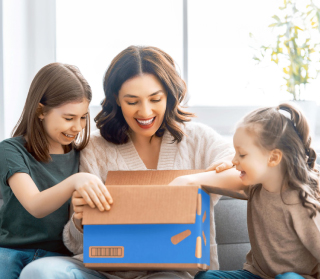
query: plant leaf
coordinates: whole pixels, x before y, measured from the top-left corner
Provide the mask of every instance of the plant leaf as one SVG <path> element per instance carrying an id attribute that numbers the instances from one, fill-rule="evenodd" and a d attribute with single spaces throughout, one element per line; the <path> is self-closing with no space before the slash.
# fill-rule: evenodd
<path id="1" fill-rule="evenodd" d="M 280 22 L 280 18 L 276 15 L 272 16 L 272 18 L 273 18 L 279 22 Z"/>

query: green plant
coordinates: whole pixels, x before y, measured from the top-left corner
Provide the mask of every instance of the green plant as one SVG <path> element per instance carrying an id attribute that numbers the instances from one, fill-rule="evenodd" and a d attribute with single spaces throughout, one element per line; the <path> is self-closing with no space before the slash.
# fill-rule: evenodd
<path id="1" fill-rule="evenodd" d="M 320 9 L 315 5 L 313 0 L 285 0 L 283 6 L 279 8 L 278 14 L 271 17 L 276 21 L 269 25 L 275 35 L 275 39 L 274 43 L 268 46 L 263 45 L 259 47 L 259 52 L 255 54 L 254 59 L 260 62 L 266 58 L 268 58 L 282 68 L 283 77 L 286 82 L 285 86 L 287 91 L 292 94 L 294 100 L 301 100 L 302 96 L 302 85 L 306 86 L 311 80 L 316 78 L 320 70 Z"/>

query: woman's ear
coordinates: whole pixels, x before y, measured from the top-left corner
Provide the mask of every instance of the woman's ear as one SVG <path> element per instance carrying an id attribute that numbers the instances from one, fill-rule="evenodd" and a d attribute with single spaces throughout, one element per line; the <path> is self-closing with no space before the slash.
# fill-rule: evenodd
<path id="1" fill-rule="evenodd" d="M 277 166 L 281 161 L 282 159 L 282 151 L 278 149 L 275 149 L 270 152 L 270 156 L 268 162 L 268 166 L 273 167 Z"/>
<path id="2" fill-rule="evenodd" d="M 118 106 L 121 107 L 118 96 L 114 94 L 114 97 Z"/>
<path id="3" fill-rule="evenodd" d="M 37 116 L 41 122 L 43 120 L 45 116 L 43 111 L 44 105 L 40 103 L 39 103 L 36 111 L 37 115 Z"/>

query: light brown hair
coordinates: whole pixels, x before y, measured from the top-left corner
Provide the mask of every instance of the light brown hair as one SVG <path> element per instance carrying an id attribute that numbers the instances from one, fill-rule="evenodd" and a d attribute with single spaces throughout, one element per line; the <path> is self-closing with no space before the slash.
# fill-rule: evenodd
<path id="1" fill-rule="evenodd" d="M 59 63 L 52 63 L 45 66 L 37 73 L 32 82 L 29 90 L 25 105 L 19 120 L 13 130 L 12 137 L 23 136 L 27 138 L 26 149 L 39 161 L 49 161 L 51 158 L 49 154 L 49 145 L 43 125 L 38 116 L 42 113 L 48 112 L 49 110 L 71 102 L 82 102 L 85 97 L 90 102 L 92 98 L 92 94 L 90 86 L 76 66 Z M 74 147 L 79 150 L 83 149 L 88 144 L 90 133 L 90 119 L 88 114 L 85 128 L 76 139 L 77 143 L 73 143 Z M 43 104 L 43 109 L 38 105 Z"/>
<path id="2" fill-rule="evenodd" d="M 304 207 L 308 208 L 311 212 L 310 217 L 315 216 L 316 212 L 320 210 L 319 172 L 316 168 L 316 152 L 311 146 L 311 138 L 309 132 L 309 127 L 306 119 L 302 112 L 290 104 L 284 103 L 276 107 L 260 108 L 247 115 L 238 125 L 247 128 L 249 132 L 253 133 L 256 138 L 256 144 L 261 147 L 270 151 L 276 149 L 282 150 L 282 157 L 281 166 L 284 172 L 284 182 L 292 189 L 298 191 L 300 199 Z"/>
<path id="3" fill-rule="evenodd" d="M 166 53 L 158 48 L 154 47 L 130 46 L 121 52 L 113 59 L 104 76 L 104 86 L 105 98 L 102 103 L 102 109 L 95 118 L 96 124 L 103 138 L 110 142 L 117 144 L 125 143 L 129 140 L 128 133 L 129 127 L 123 116 L 121 109 L 116 102 L 119 91 L 124 82 L 132 78 L 146 73 L 151 74 L 157 77 L 165 89 L 167 96 L 167 105 L 163 122 L 155 135 L 159 137 L 163 135 L 165 130 L 169 130 L 175 141 L 180 142 L 183 136 L 183 132 L 178 124 L 186 121 L 190 121 L 194 114 L 183 110 L 181 104 L 185 97 L 187 89 L 185 83 L 181 78 L 176 69 L 173 59 Z"/>

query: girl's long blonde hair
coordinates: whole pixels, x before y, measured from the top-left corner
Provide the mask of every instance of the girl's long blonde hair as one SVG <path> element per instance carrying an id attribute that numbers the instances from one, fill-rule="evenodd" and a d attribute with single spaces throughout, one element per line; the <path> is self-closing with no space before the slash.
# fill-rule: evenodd
<path id="1" fill-rule="evenodd" d="M 239 124 L 255 135 L 257 140 L 255 144 L 269 151 L 276 149 L 282 150 L 283 155 L 281 163 L 284 173 L 284 181 L 290 188 L 299 192 L 299 197 L 304 207 L 308 208 L 311 212 L 310 217 L 314 217 L 317 211 L 320 211 L 319 171 L 316 168 L 316 152 L 311 146 L 311 138 L 309 132 L 309 127 L 306 119 L 302 112 L 290 104 L 284 103 L 276 107 L 260 108 L 247 115 Z"/>

